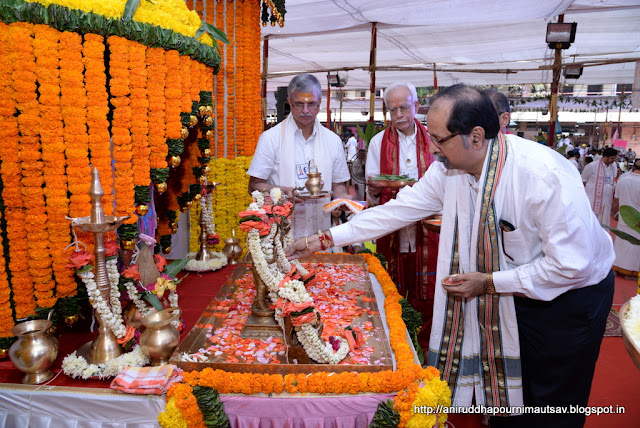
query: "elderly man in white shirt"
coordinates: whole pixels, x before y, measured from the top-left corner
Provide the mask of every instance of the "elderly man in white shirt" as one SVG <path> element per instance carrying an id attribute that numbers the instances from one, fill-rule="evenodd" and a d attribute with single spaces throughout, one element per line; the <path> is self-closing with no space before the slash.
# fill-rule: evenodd
<path id="1" fill-rule="evenodd" d="M 279 187 L 291 198 L 295 198 L 296 204 L 293 220 L 293 233 L 295 238 L 315 233 L 318 229 L 330 228 L 330 214 L 324 214 L 322 207 L 330 200 L 329 196 L 318 199 L 302 199 L 297 196 L 296 188 L 303 188 L 308 177 L 308 169 L 310 161 L 316 165 L 318 171 L 322 173 L 323 191 L 332 192 L 335 198 L 351 198 L 345 184 L 350 178 L 341 141 L 337 135 L 321 125 L 317 117 L 321 105 L 322 93 L 321 84 L 315 76 L 308 74 L 301 74 L 293 78 L 288 87 L 288 102 L 291 107 L 291 113 L 279 124 L 261 134 L 251 164 L 247 173 L 250 177 L 248 189 L 250 194 L 255 190 L 267 192 L 274 187 Z"/>
<path id="2" fill-rule="evenodd" d="M 370 141 L 365 169 L 368 177 L 380 175 L 405 175 L 417 181 L 427 170 L 433 160 L 429 150 L 429 140 L 426 127 L 415 118 L 419 103 L 415 86 L 409 82 L 398 82 L 387 87 L 384 92 L 384 101 L 391 118 L 391 126 L 374 136 Z M 399 288 L 400 293 L 407 296 L 409 303 L 422 314 L 423 322 L 418 338 L 421 347 L 428 348 L 431 324 L 435 281 L 435 271 L 437 260 L 438 234 L 428 230 L 419 221 L 396 232 L 380 238 L 376 242 L 377 252 L 383 254 L 388 262 L 389 274 Z M 383 204 L 395 197 L 398 189 L 368 187 L 369 199 L 375 204 Z"/>
<path id="3" fill-rule="evenodd" d="M 611 237 L 599 224 L 592 211 L 577 171 L 556 152 L 516 136 L 500 134 L 496 110 L 487 97 L 464 85 L 455 85 L 441 91 L 431 106 L 428 117 L 431 150 L 437 160 L 415 186 L 401 190 L 396 199 L 382 206 L 363 211 L 350 222 L 308 238 L 309 250 L 305 250 L 305 239 L 298 239 L 288 251 L 294 257 L 331 245 L 375 238 L 439 211 L 443 211 L 434 311 L 428 363 L 437 367 L 452 388 L 452 406 L 468 406 L 473 403 L 488 406 L 586 406 L 597 358 L 613 296 L 614 278 L 610 267 L 615 257 Z M 558 426 L 581 427 L 585 421 L 585 414 L 551 414 L 542 413 L 491 417 L 491 426 L 526 427 Z"/>

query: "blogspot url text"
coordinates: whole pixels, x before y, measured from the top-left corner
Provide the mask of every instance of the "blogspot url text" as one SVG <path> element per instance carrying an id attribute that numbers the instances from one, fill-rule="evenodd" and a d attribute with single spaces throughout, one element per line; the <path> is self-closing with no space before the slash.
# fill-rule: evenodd
<path id="1" fill-rule="evenodd" d="M 624 406 L 613 405 L 605 406 L 581 406 L 577 405 L 563 406 L 523 406 L 501 407 L 477 405 L 462 407 L 453 406 L 449 407 L 440 405 L 433 407 L 422 405 L 420 406 L 414 405 L 414 413 L 427 414 L 437 414 L 441 413 L 454 414 L 486 414 L 490 415 L 509 414 L 585 414 L 586 416 L 608 414 L 624 414 L 625 410 Z"/>

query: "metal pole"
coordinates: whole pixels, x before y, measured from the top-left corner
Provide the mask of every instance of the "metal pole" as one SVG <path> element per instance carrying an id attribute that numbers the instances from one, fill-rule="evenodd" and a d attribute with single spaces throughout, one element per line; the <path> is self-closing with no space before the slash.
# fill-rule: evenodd
<path id="1" fill-rule="evenodd" d="M 375 81 L 376 57 L 377 43 L 377 23 L 373 22 L 371 30 L 371 36 L 370 59 L 369 67 L 370 75 L 370 104 L 369 111 L 370 113 L 369 122 L 374 122 L 375 104 L 375 94 L 376 90 Z"/>
<path id="2" fill-rule="evenodd" d="M 261 78 L 262 82 L 261 99 L 262 105 L 263 131 L 267 129 L 267 82 L 268 60 L 268 55 L 269 35 L 265 35 L 263 42 L 263 72 Z"/>
<path id="3" fill-rule="evenodd" d="M 560 48 L 556 47 L 553 68 L 553 75 L 551 87 L 551 97 L 549 107 L 550 117 L 548 139 L 547 143 L 549 147 L 553 148 L 555 143 L 555 131 L 557 119 L 557 96 L 562 64 L 562 56 Z M 559 15 L 558 19 L 558 23 L 563 23 L 564 15 Z"/>
<path id="4" fill-rule="evenodd" d="M 329 81 L 330 73 L 328 73 L 327 76 L 327 114 L 326 127 L 332 131 L 331 114 L 330 104 L 331 94 L 331 86 Z"/>

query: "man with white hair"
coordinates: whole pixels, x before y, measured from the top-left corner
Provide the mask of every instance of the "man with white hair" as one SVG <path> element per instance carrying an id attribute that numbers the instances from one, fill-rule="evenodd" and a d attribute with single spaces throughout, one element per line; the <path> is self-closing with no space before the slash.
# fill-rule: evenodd
<path id="1" fill-rule="evenodd" d="M 288 87 L 288 102 L 291 107 L 291 112 L 281 123 L 261 134 L 248 173 L 250 177 L 248 189 L 251 194 L 255 189 L 266 193 L 274 187 L 278 187 L 297 202 L 293 219 L 293 232 L 295 237 L 313 234 L 319 229 L 330 227 L 331 221 L 329 214 L 324 214 L 322 209 L 330 197 L 304 200 L 297 197 L 296 188 L 304 187 L 307 177 L 309 162 L 314 162 L 324 183 L 323 191 L 332 191 L 334 197 L 351 199 L 345 184 L 350 178 L 341 140 L 337 135 L 321 125 L 317 117 L 321 105 L 322 91 L 321 84 L 315 76 L 308 74 L 300 74 L 293 78 Z"/>
<path id="2" fill-rule="evenodd" d="M 384 92 L 384 101 L 391 118 L 391 125 L 383 132 L 379 133 L 370 140 L 365 170 L 367 176 L 386 175 L 405 175 L 415 180 L 420 179 L 425 173 L 433 159 L 429 152 L 429 140 L 426 128 L 415 118 L 419 103 L 415 86 L 407 81 L 391 84 Z M 389 264 L 389 273 L 403 295 L 407 295 L 411 305 L 422 314 L 424 323 L 418 338 L 420 345 L 426 349 L 428 343 L 433 307 L 433 296 L 435 284 L 435 271 L 437 260 L 438 234 L 425 229 L 420 221 L 376 240 L 377 251 L 384 255 Z M 383 204 L 395 197 L 399 189 L 369 187 L 369 198 L 375 203 Z"/>

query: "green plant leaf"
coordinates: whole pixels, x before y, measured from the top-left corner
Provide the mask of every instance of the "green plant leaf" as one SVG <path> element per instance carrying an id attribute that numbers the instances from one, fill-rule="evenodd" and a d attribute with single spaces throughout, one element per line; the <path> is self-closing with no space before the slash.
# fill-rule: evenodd
<path id="1" fill-rule="evenodd" d="M 143 294 L 142 298 L 152 305 L 156 310 L 161 311 L 163 310 L 163 306 L 162 304 L 156 295 L 148 291 L 147 291 Z"/>
<path id="2" fill-rule="evenodd" d="M 618 229 L 610 227 L 611 226 L 601 225 L 605 228 L 611 231 L 617 236 L 629 242 L 634 245 L 640 245 L 640 240 L 633 236 L 625 232 L 621 231 Z"/>
<path id="3" fill-rule="evenodd" d="M 623 220 L 625 224 L 635 231 L 640 233 L 640 212 L 631 206 L 625 205 L 620 207 L 620 216 Z"/>
<path id="4" fill-rule="evenodd" d="M 222 31 L 216 27 L 208 23 L 203 22 L 201 27 L 197 31 L 195 37 L 197 39 L 205 32 L 209 34 L 214 40 L 218 40 L 226 44 L 231 44 L 226 34 Z"/>
<path id="5" fill-rule="evenodd" d="M 165 266 L 165 271 L 163 272 L 167 275 L 172 278 L 175 278 L 179 272 L 183 270 L 184 266 L 185 267 L 189 260 L 189 259 L 184 258 L 186 259 L 177 259 Z"/>
<path id="6" fill-rule="evenodd" d="M 126 4 L 125 5 L 123 16 L 123 20 L 126 21 L 130 21 L 133 17 L 140 3 L 140 0 L 127 0 Z"/>

